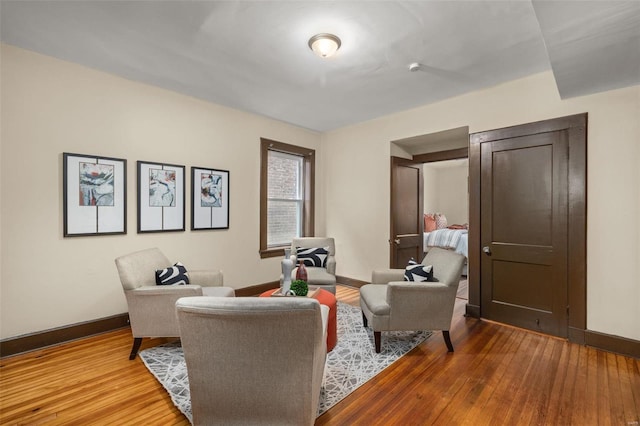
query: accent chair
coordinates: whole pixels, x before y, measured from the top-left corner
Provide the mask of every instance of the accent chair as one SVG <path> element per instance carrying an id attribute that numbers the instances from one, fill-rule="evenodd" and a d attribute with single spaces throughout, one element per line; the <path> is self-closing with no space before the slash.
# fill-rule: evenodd
<path id="1" fill-rule="evenodd" d="M 320 287 L 334 294 L 336 293 L 336 278 L 335 273 L 336 269 L 335 250 L 335 243 L 334 238 L 322 237 L 301 237 L 292 239 L 291 250 L 292 255 L 297 255 L 297 248 L 328 248 L 328 255 L 326 263 L 326 267 L 321 267 L 305 266 L 308 276 L 307 284 Z M 292 274 L 292 280 L 295 279 L 298 267 L 294 267 Z M 299 263 L 296 260 L 296 265 Z"/>
<path id="2" fill-rule="evenodd" d="M 326 357 L 326 336 L 328 309 L 313 298 L 299 297 L 248 297 L 244 298 L 189 297 L 179 299 L 176 304 L 177 315 L 188 375 L 194 425 L 313 425 L 316 420 Z"/>
<path id="3" fill-rule="evenodd" d="M 390 331 L 441 330 L 449 352 L 454 352 L 449 333 L 457 291 L 464 263 L 465 257 L 453 251 L 432 247 L 423 260 L 422 265 L 433 265 L 433 275 L 438 282 L 418 282 L 404 281 L 404 269 L 388 269 L 372 271 L 372 283 L 362 286 L 360 290 L 360 304 L 363 315 L 363 325 L 366 327 L 370 325 L 374 332 L 375 349 L 378 354 L 381 350 L 381 331 Z"/>
<path id="4" fill-rule="evenodd" d="M 180 337 L 179 329 L 175 313 L 175 303 L 180 297 L 191 296 L 215 296 L 232 297 L 236 295 L 233 288 L 223 286 L 223 275 L 221 271 L 191 270 L 187 271 L 189 278 L 190 285 L 156 285 L 155 278 L 155 271 L 166 268 L 172 265 L 163 253 L 157 248 L 152 248 L 139 251 L 116 258 L 115 262 L 127 302 L 132 333 L 134 340 L 129 359 L 134 360 L 144 337 Z"/>

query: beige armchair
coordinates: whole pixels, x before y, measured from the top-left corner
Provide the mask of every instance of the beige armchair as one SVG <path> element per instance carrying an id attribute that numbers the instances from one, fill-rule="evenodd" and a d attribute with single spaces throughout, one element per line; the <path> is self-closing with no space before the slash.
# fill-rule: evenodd
<path id="1" fill-rule="evenodd" d="M 375 349 L 378 354 L 381 349 L 381 331 L 390 331 L 441 330 L 448 350 L 454 352 L 449 333 L 457 291 L 465 257 L 452 251 L 438 248 L 431 248 L 421 263 L 425 265 L 433 265 L 433 273 L 438 282 L 411 282 L 403 281 L 404 269 L 390 269 L 374 271 L 372 275 L 372 284 L 363 285 L 360 290 L 360 303 L 363 315 L 364 327 L 370 325 L 374 332 Z"/>
<path id="2" fill-rule="evenodd" d="M 328 308 L 312 298 L 241 298 L 190 297 L 179 299 L 176 304 L 177 316 L 181 332 L 181 340 L 187 367 L 194 425 L 313 425 L 317 415 L 326 354 L 326 332 Z"/>
<path id="3" fill-rule="evenodd" d="M 221 271 L 188 270 L 190 285 L 170 285 L 158 286 L 155 282 L 155 271 L 173 265 L 158 248 L 153 248 L 136 252 L 116 258 L 115 262 L 128 305 L 130 323 L 134 340 L 129 359 L 134 360 L 144 337 L 179 337 L 179 330 L 175 313 L 175 303 L 180 297 L 191 296 L 235 296 L 234 288 L 223 287 L 223 276 Z"/>
<path id="4" fill-rule="evenodd" d="M 317 237 L 302 237 L 300 238 L 293 238 L 291 246 L 291 253 L 295 255 L 298 247 L 303 248 L 321 248 L 328 247 L 329 254 L 327 259 L 326 268 L 322 267 L 313 267 L 305 266 L 308 274 L 308 285 L 318 286 L 335 294 L 336 290 L 336 278 L 335 273 L 336 269 L 335 252 L 335 243 L 333 238 Z M 292 270 L 292 279 L 295 279 L 297 267 Z"/>

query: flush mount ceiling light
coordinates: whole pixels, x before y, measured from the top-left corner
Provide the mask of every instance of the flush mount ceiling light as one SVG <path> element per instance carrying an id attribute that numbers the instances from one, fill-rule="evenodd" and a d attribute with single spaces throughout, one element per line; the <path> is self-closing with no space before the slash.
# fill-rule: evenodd
<path id="1" fill-rule="evenodd" d="M 320 33 L 322 34 L 317 34 L 310 38 L 308 44 L 311 50 L 319 56 L 323 58 L 326 58 L 334 55 L 341 45 L 341 40 L 336 36 L 332 34 L 324 33 Z"/>

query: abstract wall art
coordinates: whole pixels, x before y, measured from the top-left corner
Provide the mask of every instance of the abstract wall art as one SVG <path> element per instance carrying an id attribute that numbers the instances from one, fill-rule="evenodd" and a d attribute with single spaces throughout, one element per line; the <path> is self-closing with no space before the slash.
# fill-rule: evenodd
<path id="1" fill-rule="evenodd" d="M 191 181 L 192 185 L 192 197 L 191 230 L 224 229 L 229 229 L 229 171 L 198 167 L 191 167 L 192 177 Z"/>
<path id="2" fill-rule="evenodd" d="M 184 231 L 185 204 L 184 200 L 185 184 L 185 167 L 180 165 L 165 164 L 140 161 L 137 162 L 138 196 L 138 233 L 151 232 L 178 231 Z"/>
<path id="3" fill-rule="evenodd" d="M 101 235 L 126 233 L 126 160 L 122 159 L 70 153 L 63 153 L 63 237 Z"/>

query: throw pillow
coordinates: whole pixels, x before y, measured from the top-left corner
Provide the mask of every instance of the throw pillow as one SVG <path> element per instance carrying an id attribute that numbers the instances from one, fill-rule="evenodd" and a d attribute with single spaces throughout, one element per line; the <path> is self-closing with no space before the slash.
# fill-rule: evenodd
<path id="1" fill-rule="evenodd" d="M 310 267 L 321 267 L 326 268 L 327 261 L 329 253 L 328 251 L 329 247 L 319 248 L 309 248 L 297 247 L 296 252 L 296 256 L 298 261 L 302 261 L 305 266 Z"/>
<path id="2" fill-rule="evenodd" d="M 159 270 L 155 270 L 156 284 L 159 285 L 185 285 L 189 284 L 189 279 L 187 271 L 184 265 L 177 261 L 174 266 Z"/>
<path id="3" fill-rule="evenodd" d="M 441 213 L 436 213 L 435 215 L 436 229 L 443 229 L 447 228 L 447 220 L 445 215 Z"/>
<path id="4" fill-rule="evenodd" d="M 433 214 L 424 214 L 424 232 L 431 232 L 436 230 L 436 222 L 435 215 Z"/>
<path id="5" fill-rule="evenodd" d="M 420 263 L 418 263 L 412 258 L 405 269 L 404 277 L 404 281 L 420 282 L 429 281 L 435 281 L 433 275 L 433 266 L 431 265 L 426 266 Z"/>

